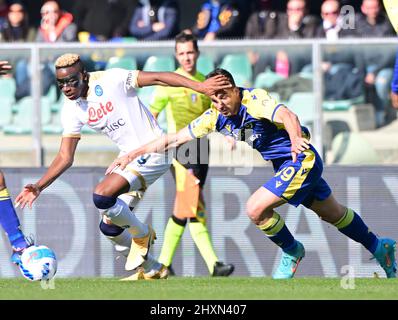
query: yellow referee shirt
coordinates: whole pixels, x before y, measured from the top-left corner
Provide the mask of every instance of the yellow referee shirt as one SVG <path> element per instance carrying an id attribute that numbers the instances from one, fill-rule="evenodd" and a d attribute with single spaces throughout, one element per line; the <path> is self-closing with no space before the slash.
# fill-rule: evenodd
<path id="1" fill-rule="evenodd" d="M 188 125 L 193 120 L 199 116 L 210 107 L 211 102 L 210 98 L 205 95 L 187 88 L 179 87 L 172 87 L 158 86 L 153 93 L 150 103 L 150 108 L 151 112 L 159 113 L 166 107 L 167 127 L 169 133 L 174 133 Z M 193 76 L 185 72 L 182 68 L 178 68 L 175 72 L 188 78 L 201 82 L 205 80 L 205 77 L 202 73 L 198 72 Z"/>

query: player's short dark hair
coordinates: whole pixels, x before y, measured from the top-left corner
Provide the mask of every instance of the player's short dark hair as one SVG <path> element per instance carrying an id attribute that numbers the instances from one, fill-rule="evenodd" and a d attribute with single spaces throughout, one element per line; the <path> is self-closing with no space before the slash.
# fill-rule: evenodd
<path id="1" fill-rule="evenodd" d="M 217 75 L 221 75 L 225 76 L 234 87 L 236 86 L 235 82 L 231 73 L 224 69 L 220 68 L 216 68 L 216 69 L 212 71 L 208 74 L 207 73 L 206 79 L 217 76 Z"/>
<path id="2" fill-rule="evenodd" d="M 180 43 L 192 42 L 194 46 L 195 51 L 199 51 L 197 40 L 196 36 L 190 33 L 189 33 L 182 31 L 175 37 L 175 44 Z"/>

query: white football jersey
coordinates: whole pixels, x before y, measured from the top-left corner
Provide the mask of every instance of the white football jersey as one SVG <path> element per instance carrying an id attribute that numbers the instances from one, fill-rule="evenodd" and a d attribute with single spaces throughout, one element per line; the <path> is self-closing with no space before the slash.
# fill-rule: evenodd
<path id="1" fill-rule="evenodd" d="M 115 68 L 104 71 L 94 72 L 90 73 L 89 84 L 89 90 L 86 98 L 80 98 L 76 100 L 69 100 L 66 97 L 61 116 L 63 128 L 63 136 L 68 137 L 80 137 L 82 126 L 86 125 L 91 128 L 108 136 L 118 147 L 123 154 L 135 149 L 161 136 L 163 132 L 149 110 L 143 104 L 138 98 L 136 90 L 138 86 L 137 82 L 138 70 L 127 70 Z"/>

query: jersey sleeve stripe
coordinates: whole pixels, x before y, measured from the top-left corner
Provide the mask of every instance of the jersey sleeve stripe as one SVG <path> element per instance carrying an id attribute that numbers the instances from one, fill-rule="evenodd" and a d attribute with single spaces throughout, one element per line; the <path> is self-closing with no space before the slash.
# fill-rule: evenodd
<path id="1" fill-rule="evenodd" d="M 278 104 L 275 108 L 272 114 L 271 119 L 272 123 L 274 121 L 274 117 L 276 112 L 279 108 L 280 107 L 285 105 L 283 104 Z"/>
<path id="2" fill-rule="evenodd" d="M 193 139 L 197 138 L 194 134 L 191 127 L 191 124 L 189 124 L 188 127 L 189 132 L 192 138 L 195 138 Z"/>
<path id="3" fill-rule="evenodd" d="M 79 138 L 79 139 L 81 138 L 81 134 L 63 134 L 62 137 L 69 138 Z"/>

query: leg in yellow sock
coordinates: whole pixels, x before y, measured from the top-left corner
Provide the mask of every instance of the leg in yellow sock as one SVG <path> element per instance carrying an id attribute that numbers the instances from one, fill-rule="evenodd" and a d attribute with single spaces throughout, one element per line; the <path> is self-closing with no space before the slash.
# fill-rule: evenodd
<path id="1" fill-rule="evenodd" d="M 164 239 L 160 255 L 158 261 L 164 265 L 168 267 L 171 265 L 174 255 L 184 231 L 187 220 L 183 220 L 173 216 L 169 218 L 164 234 Z"/>

